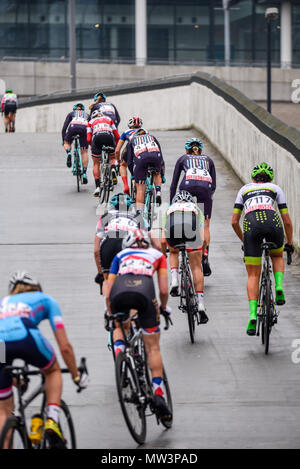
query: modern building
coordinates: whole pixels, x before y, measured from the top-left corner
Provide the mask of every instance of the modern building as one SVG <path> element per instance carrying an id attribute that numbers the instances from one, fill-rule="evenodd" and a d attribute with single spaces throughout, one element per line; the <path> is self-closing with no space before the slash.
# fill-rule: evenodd
<path id="1" fill-rule="evenodd" d="M 224 17 L 223 0 L 75 0 L 76 10 L 76 43 L 78 60 L 132 63 L 140 65 L 157 63 L 182 64 L 224 64 Z M 275 6 L 279 9 L 279 16 L 272 26 L 272 63 L 286 67 L 300 65 L 300 0 L 228 0 L 229 4 L 230 28 L 230 63 L 234 65 L 256 65 L 265 64 L 266 56 L 266 27 L 265 13 L 266 7 Z M 26 58 L 57 59 L 63 60 L 68 58 L 68 0 L 0 0 L 0 59 Z"/>

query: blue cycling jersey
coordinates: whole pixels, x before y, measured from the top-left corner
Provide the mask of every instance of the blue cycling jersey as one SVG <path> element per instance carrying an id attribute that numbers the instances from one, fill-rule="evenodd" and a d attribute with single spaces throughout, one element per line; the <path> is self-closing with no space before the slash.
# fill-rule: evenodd
<path id="1" fill-rule="evenodd" d="M 14 341 L 23 340 L 27 335 L 27 331 L 23 323 L 22 319 L 27 318 L 37 327 L 41 321 L 48 319 L 53 331 L 64 327 L 61 310 L 57 302 L 51 297 L 41 292 L 27 292 L 5 297 L 0 301 L 0 339 L 7 341 Z"/>
<path id="2" fill-rule="evenodd" d="M 129 141 L 131 136 L 136 132 L 137 132 L 137 129 L 129 129 L 125 131 L 124 131 L 121 136 L 120 139 L 121 140 L 125 142 L 125 141 Z"/>

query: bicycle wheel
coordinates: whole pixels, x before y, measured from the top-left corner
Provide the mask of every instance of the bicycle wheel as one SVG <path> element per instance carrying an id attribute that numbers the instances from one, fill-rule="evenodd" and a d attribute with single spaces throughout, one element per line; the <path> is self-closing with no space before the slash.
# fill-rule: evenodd
<path id="1" fill-rule="evenodd" d="M 192 301 L 190 289 L 192 281 L 188 272 L 186 272 L 184 276 L 184 288 L 186 305 L 186 309 L 188 320 L 189 331 L 190 335 L 190 339 L 192 344 L 194 343 L 195 327 L 194 305 Z"/>
<path id="2" fill-rule="evenodd" d="M 136 189 L 135 180 L 131 178 L 131 179 L 130 196 L 134 203 L 136 202 Z"/>
<path id="3" fill-rule="evenodd" d="M 30 446 L 25 427 L 21 424 L 18 418 L 14 417 L 9 417 L 6 421 L 3 427 L 0 437 L 0 449 L 4 449 L 4 444 L 8 445 L 8 449 L 28 449 Z"/>
<path id="4" fill-rule="evenodd" d="M 77 149 L 75 149 L 75 156 L 74 154 L 75 161 L 76 175 L 77 187 L 77 191 L 80 192 L 81 173 L 80 158 L 80 156 Z"/>
<path id="5" fill-rule="evenodd" d="M 120 352 L 116 359 L 116 380 L 118 395 L 123 415 L 128 428 L 134 440 L 139 444 L 143 444 L 146 436 L 146 426 L 145 409 L 139 398 L 139 389 L 135 374 L 129 359 L 128 359 L 124 353 Z"/>
<path id="6" fill-rule="evenodd" d="M 265 311 L 264 318 L 264 336 L 265 354 L 267 355 L 269 351 L 269 337 L 271 332 L 272 324 L 272 318 L 271 297 L 271 283 L 270 278 L 267 278 L 266 281 L 265 293 L 264 302 Z"/>

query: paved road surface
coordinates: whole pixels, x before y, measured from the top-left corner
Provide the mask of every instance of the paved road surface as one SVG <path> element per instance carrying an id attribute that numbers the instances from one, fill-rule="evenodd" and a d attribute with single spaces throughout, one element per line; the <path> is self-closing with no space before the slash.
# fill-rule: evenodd
<path id="1" fill-rule="evenodd" d="M 271 354 L 265 358 L 259 339 L 247 337 L 245 333 L 248 317 L 248 308 L 245 290 L 246 276 L 239 242 L 233 233 L 230 222 L 233 202 L 241 183 L 216 152 L 207 144 L 204 151 L 215 159 L 218 181 L 213 214 L 211 257 L 213 275 L 206 280 L 206 303 L 210 322 L 196 329 L 196 344 L 190 345 L 186 319 L 177 309 L 177 299 L 170 299 L 174 314 L 174 328 L 162 335 L 162 349 L 172 389 L 174 405 L 174 426 L 169 432 L 156 425 L 153 417 L 149 422 L 146 448 L 220 448 L 287 447 L 300 448 L 300 365 L 292 364 L 292 342 L 300 337 L 299 300 L 300 272 L 297 262 L 289 269 L 286 278 L 287 305 L 282 308 L 279 325 L 271 340 Z M 1 205 L 0 246 L 0 296 L 6 295 L 8 274 L 16 269 L 27 269 L 40 278 L 45 292 L 55 297 L 61 305 L 68 333 L 78 357 L 87 356 L 91 380 L 89 388 L 81 394 L 77 394 L 69 378 L 65 377 L 64 398 L 71 404 L 80 448 L 136 448 L 135 444 L 128 432 L 119 408 L 115 386 L 112 359 L 106 347 L 107 335 L 103 328 L 103 306 L 93 279 L 96 271 L 93 262 L 93 240 L 96 223 L 96 202 L 92 197 L 93 185 L 89 184 L 79 195 L 76 191 L 75 181 L 65 165 L 65 159 L 58 134 L 17 134 L 1 135 L 0 180 Z M 168 184 L 177 157 L 181 156 L 184 142 L 191 132 L 157 132 L 166 159 Z M 43 324 L 42 329 L 52 340 L 52 334 L 48 325 Z M 163 196 L 168 200 L 168 187 L 164 187 Z"/>

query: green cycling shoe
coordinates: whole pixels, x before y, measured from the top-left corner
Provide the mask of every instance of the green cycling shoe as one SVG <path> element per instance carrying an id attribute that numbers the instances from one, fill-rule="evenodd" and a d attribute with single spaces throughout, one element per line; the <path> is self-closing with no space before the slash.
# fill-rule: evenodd
<path id="1" fill-rule="evenodd" d="M 276 296 L 275 301 L 276 305 L 277 305 L 281 306 L 285 304 L 285 297 L 284 290 L 282 288 L 278 288 L 280 289 L 276 290 Z"/>

